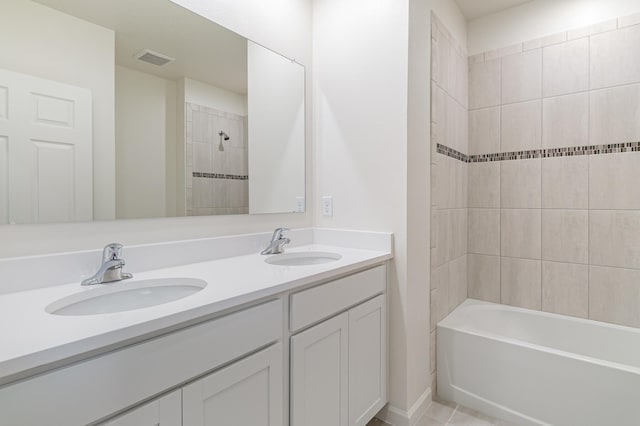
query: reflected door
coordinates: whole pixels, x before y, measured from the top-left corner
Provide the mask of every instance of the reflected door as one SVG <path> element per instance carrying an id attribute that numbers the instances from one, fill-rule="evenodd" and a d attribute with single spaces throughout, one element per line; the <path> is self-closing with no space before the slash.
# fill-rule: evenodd
<path id="1" fill-rule="evenodd" d="M 89 90 L 10 71 L 0 70 L 0 223 L 44 223 L 93 220 L 92 116 L 92 96 Z"/>

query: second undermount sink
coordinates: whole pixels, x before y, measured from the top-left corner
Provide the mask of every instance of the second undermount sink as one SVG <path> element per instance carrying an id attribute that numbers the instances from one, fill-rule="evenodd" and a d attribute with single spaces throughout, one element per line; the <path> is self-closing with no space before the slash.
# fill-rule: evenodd
<path id="1" fill-rule="evenodd" d="M 328 252 L 310 251 L 308 252 L 301 252 L 273 255 L 266 259 L 265 262 L 273 265 L 288 266 L 302 266 L 322 264 L 336 261 L 342 258 L 340 254 Z"/>
<path id="2" fill-rule="evenodd" d="M 161 278 L 136 281 L 125 281 L 103 285 L 98 288 L 92 288 L 58 300 L 48 305 L 44 310 L 50 314 L 67 316 L 84 315 L 92 315 L 127 311 L 164 304 L 190 296 L 202 290 L 207 286 L 207 282 L 203 280 L 190 278 Z"/>

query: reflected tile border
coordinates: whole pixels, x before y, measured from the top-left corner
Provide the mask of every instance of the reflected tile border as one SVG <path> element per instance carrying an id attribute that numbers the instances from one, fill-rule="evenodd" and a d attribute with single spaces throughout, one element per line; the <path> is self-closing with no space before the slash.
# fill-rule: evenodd
<path id="1" fill-rule="evenodd" d="M 192 176 L 195 178 L 205 178 L 216 179 L 239 180 L 248 180 L 248 175 L 243 175 L 223 174 L 217 173 L 197 172 L 193 172 Z"/>

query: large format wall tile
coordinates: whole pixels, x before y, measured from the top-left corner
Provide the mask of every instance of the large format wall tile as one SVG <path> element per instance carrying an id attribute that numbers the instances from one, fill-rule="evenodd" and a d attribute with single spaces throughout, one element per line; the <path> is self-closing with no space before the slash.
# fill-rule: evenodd
<path id="1" fill-rule="evenodd" d="M 579 92 L 588 90 L 589 80 L 589 38 L 583 38 L 577 40 L 550 46 L 543 49 L 543 95 L 547 97 Z"/>
<path id="2" fill-rule="evenodd" d="M 640 51 L 640 26 L 633 26 L 597 35 L 590 37 L 591 75 L 591 88 L 593 89 L 640 82 L 640 56 L 636 53 Z"/>
<path id="3" fill-rule="evenodd" d="M 575 157 L 564 157 L 546 158 L 542 160 L 542 208 L 548 208 L 581 209 L 587 209 L 589 202 L 589 158 L 586 156 L 577 156 Z"/>
<path id="4" fill-rule="evenodd" d="M 501 303 L 524 308 L 541 310 L 541 261 L 537 260 L 522 259 L 503 257 L 501 260 Z"/>
<path id="5" fill-rule="evenodd" d="M 468 212 L 466 208 L 462 209 L 457 209 L 451 210 L 450 223 L 451 228 L 450 232 L 451 238 L 450 252 L 449 259 L 455 259 L 467 253 L 468 235 Z"/>
<path id="6" fill-rule="evenodd" d="M 487 162 L 483 163 L 472 163 L 468 165 L 469 185 L 469 207 L 484 208 L 500 208 L 500 174 L 501 166 L 500 162 Z"/>
<path id="7" fill-rule="evenodd" d="M 492 255 L 500 255 L 500 219 L 500 209 L 469 209 L 468 232 L 469 236 L 468 245 L 468 253 Z"/>
<path id="8" fill-rule="evenodd" d="M 591 209 L 640 209 L 640 151 L 631 153 L 625 153 L 591 156 L 590 160 L 589 181 L 589 203 Z"/>
<path id="9" fill-rule="evenodd" d="M 589 213 L 587 210 L 542 210 L 542 259 L 560 262 L 566 262 L 588 264 L 588 233 L 589 225 L 588 221 Z"/>
<path id="10" fill-rule="evenodd" d="M 450 270 L 449 271 L 449 294 L 448 307 L 450 312 L 454 309 L 467 298 L 467 256 L 466 255 L 456 259 L 449 263 Z"/>
<path id="11" fill-rule="evenodd" d="M 543 311 L 584 318 L 588 318 L 589 288 L 589 274 L 588 265 L 572 264 L 568 263 L 542 262 L 542 309 Z"/>
<path id="12" fill-rule="evenodd" d="M 501 256 L 533 259 L 541 259 L 541 209 L 501 209 Z"/>
<path id="13" fill-rule="evenodd" d="M 470 64 L 469 69 L 469 109 L 474 109 L 500 105 L 501 99 L 501 61 L 499 59 L 478 63 Z"/>
<path id="14" fill-rule="evenodd" d="M 589 126 L 589 96 L 586 92 L 576 94 L 543 99 L 543 119 L 542 144 L 543 148 L 553 148 L 570 147 L 587 145 L 589 140 L 588 134 Z"/>
<path id="15" fill-rule="evenodd" d="M 528 159 L 526 160 L 515 160 L 502 162 L 501 167 L 501 208 L 541 208 L 541 159 Z"/>
<path id="16" fill-rule="evenodd" d="M 589 214 L 590 223 L 589 228 L 589 246 L 590 264 L 595 265 L 640 269 L 640 211 L 617 211 L 591 210 Z"/>
<path id="17" fill-rule="evenodd" d="M 448 263 L 432 269 L 431 290 L 431 322 L 432 328 L 448 314 L 449 286 L 449 265 Z"/>
<path id="18" fill-rule="evenodd" d="M 502 95 L 501 99 L 503 104 L 537 99 L 541 98 L 542 66 L 542 53 L 540 49 L 530 51 L 503 57 L 502 62 Z"/>
<path id="19" fill-rule="evenodd" d="M 502 105 L 501 136 L 501 152 L 507 152 L 537 149 L 541 149 L 541 129 L 542 125 L 541 100 L 524 102 L 507 105 Z"/>
<path id="20" fill-rule="evenodd" d="M 638 141 L 640 137 L 640 84 L 599 90 L 590 92 L 590 144 L 605 144 Z"/>
<path id="21" fill-rule="evenodd" d="M 591 266 L 589 280 L 589 311 L 590 319 L 630 326 L 640 327 L 640 271 L 626 269 Z"/>
<path id="22" fill-rule="evenodd" d="M 500 151 L 500 107 L 490 107 L 469 111 L 469 155 L 496 153 Z"/>
<path id="23" fill-rule="evenodd" d="M 500 257 L 483 255 L 468 254 L 468 297 L 475 299 L 487 301 L 496 303 L 500 303 Z"/>

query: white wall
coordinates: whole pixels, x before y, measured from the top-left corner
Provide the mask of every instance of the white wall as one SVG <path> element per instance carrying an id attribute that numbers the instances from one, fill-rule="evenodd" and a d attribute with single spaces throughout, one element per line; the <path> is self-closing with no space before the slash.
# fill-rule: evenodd
<path id="1" fill-rule="evenodd" d="M 109 219 L 115 217 L 115 180 L 114 163 L 115 159 L 114 114 L 114 59 L 115 39 L 113 31 L 97 26 L 27 0 L 0 0 L 0 27 L 3 35 L 0 39 L 0 68 L 24 73 L 89 89 L 93 97 L 93 170 L 94 218 Z"/>
<path id="2" fill-rule="evenodd" d="M 0 227 L 0 257 L 5 257 L 96 248 L 113 241 L 118 241 L 126 245 L 149 242 L 174 240 L 270 230 L 278 226 L 305 227 L 312 225 L 311 213 L 301 214 L 245 215 L 129 220 L 56 225 L 21 225 Z M 310 65 L 311 51 L 311 0 L 277 0 L 266 2 L 259 0 L 232 2 L 225 0 L 211 0 L 204 2 L 193 0 L 181 0 L 180 4 L 191 4 L 193 8 L 208 7 L 207 17 L 261 44 L 295 58 L 304 65 Z M 24 57 L 26 63 L 32 59 L 21 49 L 17 49 L 13 38 L 5 38 L 1 48 L 3 53 L 11 51 Z M 66 45 L 57 43 L 48 49 L 47 59 L 60 52 L 59 46 L 69 49 Z M 75 67 L 76 71 L 93 65 L 107 69 L 114 64 L 82 63 Z M 50 32 L 49 37 L 55 40 L 56 32 L 47 21 L 37 29 Z M 1 16 L 4 22 L 6 4 L 21 3 L 10 0 L 1 0 L 3 9 Z M 309 183 L 312 169 L 308 155 L 306 172 Z M 26 16 L 14 23 L 19 26 L 27 26 L 28 20 Z M 100 134 L 113 134 L 113 122 L 110 128 Z M 311 186 L 307 185 L 307 199 L 311 200 Z M 307 89 L 307 102 L 311 99 Z M 307 138 L 309 138 L 309 127 L 307 123 Z M 105 161 L 112 157 L 106 155 Z"/>
<path id="3" fill-rule="evenodd" d="M 240 94 L 219 88 L 196 80 L 184 78 L 185 96 L 185 101 L 188 102 L 243 116 L 247 115 L 247 102 L 246 95 Z"/>
<path id="4" fill-rule="evenodd" d="M 314 135 L 316 166 L 315 192 L 317 196 L 330 195 L 334 197 L 334 217 L 328 218 L 316 213 L 315 223 L 320 226 L 394 231 L 395 258 L 390 271 L 390 400 L 393 408 L 410 415 L 428 392 L 430 383 L 429 364 L 429 198 L 430 130 L 429 126 L 430 96 L 430 12 L 433 8 L 461 40 L 466 40 L 466 22 L 452 0 L 376 0 L 315 0 L 313 13 Z"/>
<path id="5" fill-rule="evenodd" d="M 305 154 L 304 137 L 304 87 L 305 75 L 303 67 L 253 42 L 249 42 L 247 51 L 248 55 L 248 137 L 249 207 L 250 213 L 269 213 L 296 210 L 296 197 L 304 197 L 305 180 L 304 163 Z"/>
<path id="6" fill-rule="evenodd" d="M 640 12 L 640 0 L 536 0 L 517 7 L 511 8 L 501 12 L 473 20 L 468 23 L 468 46 L 470 55 L 510 45 L 567 30 L 581 27 L 606 20 Z"/>
<path id="7" fill-rule="evenodd" d="M 171 156 L 172 161 L 167 161 L 168 152 L 175 152 L 176 100 L 176 82 L 123 67 L 116 66 L 116 217 L 120 219 L 126 218 L 165 217 L 167 213 L 169 189 L 167 183 L 175 180 L 175 167 L 172 169 L 167 165 L 176 160 Z M 171 190 L 175 193 L 175 184 Z"/>

